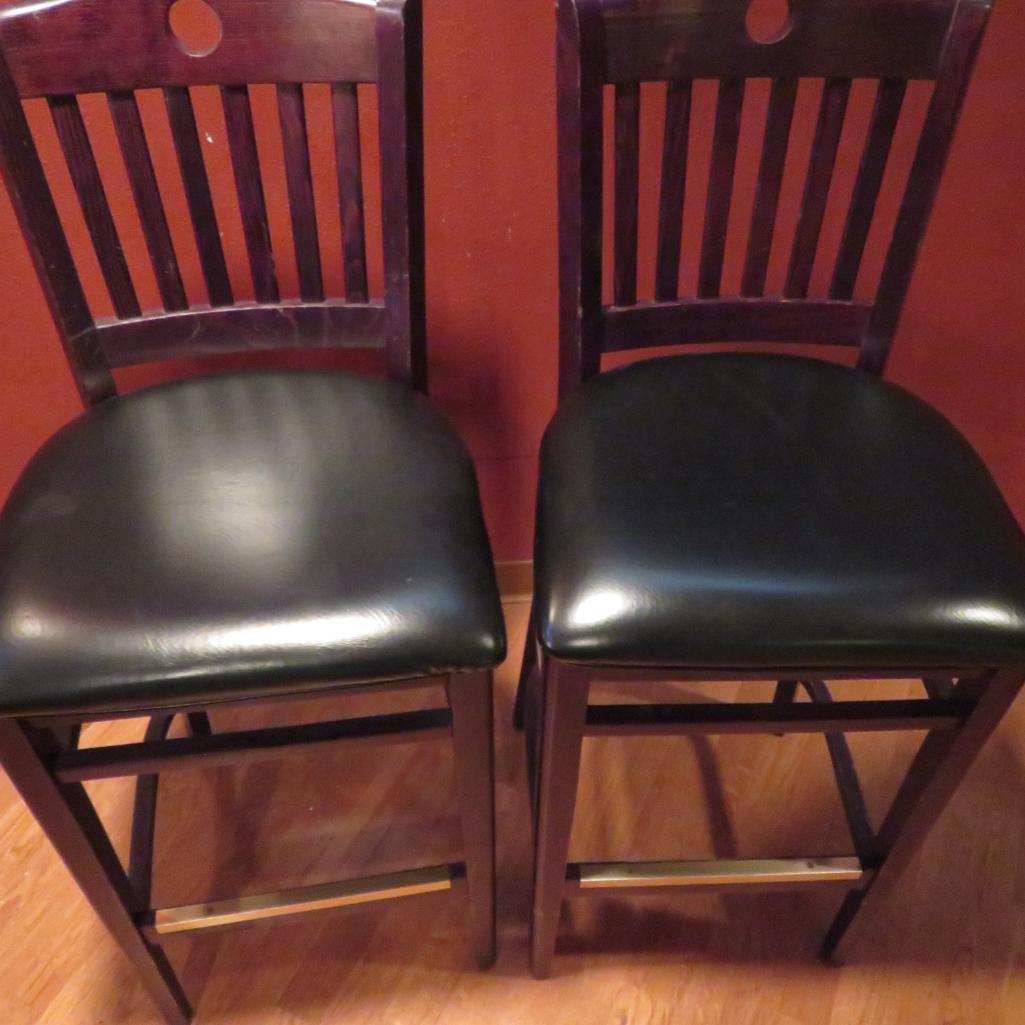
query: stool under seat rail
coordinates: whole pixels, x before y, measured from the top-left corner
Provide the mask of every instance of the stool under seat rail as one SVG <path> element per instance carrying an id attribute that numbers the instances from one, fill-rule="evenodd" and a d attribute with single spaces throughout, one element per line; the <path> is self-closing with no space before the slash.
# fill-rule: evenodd
<path id="1" fill-rule="evenodd" d="M 558 0 L 556 13 L 559 180 L 559 408 L 546 430 L 539 456 L 533 597 L 515 716 L 525 730 L 536 829 L 531 964 L 537 977 L 550 972 L 564 895 L 829 886 L 847 891 L 822 952 L 842 959 L 901 873 L 1023 684 L 1025 673 L 1025 537 L 977 452 L 936 410 L 882 380 L 989 16 L 990 0 L 874 1 L 800 0 L 762 32 L 747 0 Z M 568 864 L 568 849 L 585 737 L 823 733 L 854 847 L 840 857 L 719 862 Z M 845 733 L 925 730 L 924 741 L 881 824 L 873 829 Z M 661 682 L 776 680 L 776 699 L 761 704 L 591 705 L 592 682 L 647 681 L 654 702 Z M 922 679 L 920 700 L 834 701 L 829 680 Z M 860 143 L 854 143 L 848 109 L 856 81 L 875 92 Z M 653 160 L 654 204 L 643 203 L 645 135 L 661 121 L 661 161 Z M 752 208 L 740 211 L 735 186 L 743 164 L 757 177 Z M 765 342 L 808 345 L 830 360 L 759 350 Z M 848 193 L 839 155 L 845 145 L 861 148 Z M 813 142 L 807 155 L 796 153 L 797 125 L 806 118 Z M 898 134 L 908 139 L 906 170 L 890 166 Z M 804 183 L 792 203 L 782 185 L 792 165 Z M 644 280 L 641 242 L 648 238 L 655 286 Z M 694 138 L 709 136 L 710 160 L 692 160 Z M 904 100 L 919 88 L 929 93 L 919 117 Z M 898 211 L 891 223 L 876 217 L 886 195 Z M 878 271 L 869 269 L 869 235 L 878 236 Z M 733 281 L 727 252 L 735 241 L 740 281 Z M 698 92 L 715 82 L 706 118 Z M 833 222 L 840 241 L 835 251 L 823 244 Z M 769 84 L 765 106 L 752 99 Z M 734 343 L 760 351 L 722 351 Z"/>
<path id="2" fill-rule="evenodd" d="M 780 681 L 774 701 L 728 704 L 588 704 L 591 682 L 653 678 L 650 672 L 590 668 L 563 663 L 539 653 L 544 679 L 536 669 L 527 673 L 523 700 L 536 850 L 531 964 L 538 978 L 550 973 L 563 897 L 736 891 L 775 892 L 815 885 L 846 893 L 821 946 L 822 957 L 839 963 L 849 953 L 871 916 L 865 913 L 889 892 L 935 822 L 978 753 L 1023 686 L 1025 667 L 1006 667 L 963 676 L 964 670 L 876 672 L 878 678 L 921 678 L 927 696 L 917 699 L 835 701 L 824 678 Z M 681 861 L 568 862 L 568 847 L 574 814 L 582 741 L 588 737 L 744 733 L 781 734 L 821 732 L 825 739 L 854 849 L 851 855 Z M 928 731 L 878 829 L 873 829 L 845 733 L 893 730 Z M 660 680 L 708 680 L 710 674 L 658 673 Z M 806 692 L 810 701 L 795 705 L 798 687 Z M 765 678 L 737 672 L 731 678 Z"/>
<path id="3" fill-rule="evenodd" d="M 471 939 L 477 965 L 487 968 L 495 958 L 492 688 L 490 671 L 401 681 L 388 689 L 444 684 L 447 700 L 444 707 L 350 719 L 215 733 L 205 710 L 184 711 L 190 736 L 167 739 L 175 711 L 153 710 L 142 742 L 78 748 L 81 724 L 68 715 L 0 718 L 0 763 L 102 921 L 135 968 L 168 1022 L 189 1022 L 193 1011 L 160 943 L 164 936 L 377 902 L 452 892 L 468 900 Z M 452 742 L 465 860 L 240 897 L 172 907 L 151 907 L 153 856 L 159 775 L 166 771 L 256 762 L 319 753 L 327 747 L 379 746 L 445 739 Z M 128 865 L 123 866 L 84 787 L 83 780 L 137 776 Z M 338 695 L 337 688 L 317 694 Z M 135 709 L 133 718 L 148 714 Z M 92 715 L 86 721 L 111 717 Z"/>

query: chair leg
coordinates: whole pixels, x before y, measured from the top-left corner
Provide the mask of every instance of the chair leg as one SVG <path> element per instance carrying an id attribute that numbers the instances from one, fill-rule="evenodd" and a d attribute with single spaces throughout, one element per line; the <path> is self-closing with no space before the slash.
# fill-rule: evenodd
<path id="1" fill-rule="evenodd" d="M 982 686 L 973 712 L 956 730 L 934 731 L 927 736 L 915 758 L 878 832 L 877 842 L 883 858 L 869 886 L 865 890 L 849 893 L 822 943 L 822 956 L 842 963 L 857 942 L 870 920 L 869 911 L 880 904 L 891 891 L 951 798 L 981 749 L 1019 692 L 1025 679 L 1025 670 L 1020 666 L 999 670 L 991 674 Z M 977 685 L 976 681 L 964 681 L 955 687 L 955 695 L 974 694 Z"/>
<path id="2" fill-rule="evenodd" d="M 490 671 L 450 676 L 447 685 L 447 694 L 451 710 L 456 784 L 462 823 L 472 939 L 476 961 L 483 971 L 495 962 L 497 947 L 495 916 L 495 837 L 493 683 Z"/>
<path id="3" fill-rule="evenodd" d="M 137 776 L 132 821 L 128 874 L 136 899 L 133 906 L 141 911 L 149 911 L 151 900 L 153 850 L 155 834 L 159 774 Z M 157 715 L 152 717 L 146 731 L 144 740 L 148 742 L 165 739 L 174 716 L 168 715 Z"/>
<path id="4" fill-rule="evenodd" d="M 61 748 L 68 750 L 75 750 L 78 746 L 80 740 L 82 728 L 82 724 L 71 725 L 55 727 L 51 728 L 51 733 L 56 739 Z"/>
<path id="5" fill-rule="evenodd" d="M 0 762 L 83 892 L 119 946 L 135 967 L 152 998 L 169 1025 L 184 1025 L 191 1020 L 191 1009 L 170 964 L 162 950 L 148 941 L 136 926 L 131 913 L 134 896 L 128 879 L 89 798 L 81 784 L 60 783 L 52 776 L 43 759 L 44 738 L 17 720 L 0 718 Z"/>
<path id="6" fill-rule="evenodd" d="M 531 937 L 531 969 L 536 978 L 545 978 L 550 974 L 564 889 L 570 838 L 573 821 L 589 689 L 587 670 L 545 659 L 543 667 L 542 720 L 540 747 L 540 776 L 537 799 L 534 868 L 534 886 Z"/>
<path id="7" fill-rule="evenodd" d="M 780 680 L 777 684 L 774 695 L 774 703 L 778 705 L 791 703 L 795 700 L 798 688 L 798 681 Z"/>
<path id="8" fill-rule="evenodd" d="M 773 703 L 777 705 L 785 705 L 793 703 L 796 699 L 798 687 L 798 682 L 790 680 L 781 680 L 777 682 L 774 694 Z M 775 737 L 782 737 L 786 734 L 776 732 Z"/>
<path id="9" fill-rule="evenodd" d="M 191 736 L 196 737 L 205 737 L 213 735 L 212 726 L 207 712 L 193 712 L 186 715 L 188 731 Z"/>
<path id="10" fill-rule="evenodd" d="M 516 706 L 514 712 L 514 727 L 524 732 L 524 746 L 532 825 L 536 826 L 537 764 L 539 733 L 540 674 L 538 664 L 538 647 L 534 624 L 532 603 L 528 623 L 516 697 Z"/>
<path id="11" fill-rule="evenodd" d="M 534 624 L 534 605 L 532 600 L 528 618 L 523 655 L 516 694 L 513 720 L 515 729 L 521 731 L 525 728 L 527 692 L 530 678 L 537 669 L 537 648 Z"/>
<path id="12" fill-rule="evenodd" d="M 539 762 L 541 701 L 539 674 L 535 673 L 525 681 L 524 692 L 524 750 L 532 829 L 536 831 L 537 819 L 537 794 L 539 782 L 538 763 Z"/>

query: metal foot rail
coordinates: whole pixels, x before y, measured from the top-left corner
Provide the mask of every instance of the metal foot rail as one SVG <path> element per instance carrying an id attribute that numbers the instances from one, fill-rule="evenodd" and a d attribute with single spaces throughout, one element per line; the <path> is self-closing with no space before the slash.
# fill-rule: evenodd
<path id="1" fill-rule="evenodd" d="M 215 928 L 274 918 L 452 890 L 466 876 L 464 863 L 451 863 L 350 880 L 339 881 L 261 894 L 147 911 L 136 915 L 137 925 L 150 937 Z"/>

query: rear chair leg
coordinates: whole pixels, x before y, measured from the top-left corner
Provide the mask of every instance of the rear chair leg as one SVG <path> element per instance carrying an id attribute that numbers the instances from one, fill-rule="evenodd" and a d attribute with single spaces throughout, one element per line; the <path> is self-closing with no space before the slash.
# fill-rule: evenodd
<path id="1" fill-rule="evenodd" d="M 786 680 L 779 680 L 776 686 L 774 694 L 773 703 L 777 705 L 785 705 L 793 703 L 796 699 L 798 687 L 798 681 Z M 786 736 L 782 733 L 776 733 L 775 736 L 780 737 Z"/>
<path id="2" fill-rule="evenodd" d="M 132 821 L 128 874 L 136 899 L 134 906 L 138 911 L 149 911 L 151 900 L 153 852 L 155 833 L 159 774 L 137 776 Z M 173 715 L 155 715 L 150 719 L 144 738 L 146 742 L 162 740 L 166 737 L 173 719 Z"/>
<path id="3" fill-rule="evenodd" d="M 513 720 L 515 729 L 522 731 L 525 727 L 527 692 L 530 679 L 537 669 L 537 649 L 534 625 L 534 604 L 532 600 L 528 618 L 523 655 L 516 694 Z"/>
<path id="4" fill-rule="evenodd" d="M 495 818 L 494 795 L 493 692 L 492 674 L 487 672 L 450 675 L 447 684 L 447 694 L 451 711 L 456 785 L 462 822 L 472 941 L 477 964 L 482 970 L 491 967 L 495 960 L 497 948 L 495 917 Z"/>
<path id="5" fill-rule="evenodd" d="M 789 704 L 795 700 L 798 688 L 798 681 L 782 680 L 777 683 L 774 695 L 774 703 L 778 705 Z"/>
<path id="6" fill-rule="evenodd" d="M 573 821 L 590 682 L 586 670 L 545 658 L 543 668 L 542 725 L 540 744 L 540 776 L 538 788 L 535 837 L 534 888 L 531 939 L 531 969 L 536 978 L 545 978 L 550 974 L 565 883 L 570 838 Z"/>
<path id="7" fill-rule="evenodd" d="M 534 627 L 534 606 L 532 601 L 528 622 L 516 696 L 514 715 L 514 727 L 525 734 L 526 767 L 532 824 L 536 823 L 536 812 L 538 720 L 540 695 L 537 636 Z"/>
<path id="8" fill-rule="evenodd" d="M 13 719 L 0 718 L 0 762 L 39 824 L 116 942 L 137 970 L 145 986 L 169 1025 L 185 1025 L 192 1019 L 190 1006 L 163 950 L 146 940 L 130 914 L 134 896 L 128 879 L 81 783 L 60 783 L 50 773 L 43 760 L 47 736 Z"/>
<path id="9" fill-rule="evenodd" d="M 189 734 L 194 737 L 203 737 L 212 736 L 213 732 L 211 723 L 207 712 L 194 712 L 186 714 L 187 724 Z"/>

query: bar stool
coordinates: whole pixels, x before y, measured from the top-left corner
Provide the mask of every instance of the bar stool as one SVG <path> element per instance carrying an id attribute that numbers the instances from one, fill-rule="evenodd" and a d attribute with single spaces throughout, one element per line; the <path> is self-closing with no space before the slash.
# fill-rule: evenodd
<path id="1" fill-rule="evenodd" d="M 418 0 L 269 0 L 260 4 L 215 0 L 213 45 L 191 46 L 174 33 L 167 0 L 125 0 L 117 5 L 71 2 L 7 8 L 0 19 L 0 166 L 87 410 L 50 440 L 24 470 L 0 519 L 0 762 L 169 1023 L 189 1020 L 189 1003 L 159 942 L 168 933 L 455 888 L 467 891 L 475 960 L 485 968 L 495 957 L 492 669 L 504 656 L 504 628 L 472 462 L 455 434 L 426 400 L 420 5 Z M 152 908 L 149 897 L 158 774 L 166 771 L 317 753 L 337 745 L 400 743 L 451 739 L 465 851 L 461 862 L 192 906 Z M 391 381 L 325 370 L 256 369 L 203 375 L 118 397 L 111 370 L 140 363 L 232 352 L 331 347 L 379 349 Z M 446 686 L 447 704 L 417 711 L 281 727 L 212 732 L 209 709 L 330 693 L 382 691 L 427 683 Z M 76 94 L 105 92 L 164 308 L 142 311 Z M 219 85 L 255 301 L 237 301 L 228 274 L 189 86 Z M 344 239 L 345 297 L 326 296 L 312 187 L 303 82 L 330 83 Z M 22 101 L 45 96 L 115 315 L 99 319 L 89 306 L 31 132 Z M 189 305 L 135 90 L 162 88 L 209 303 Z M 249 89 L 252 82 L 276 84 L 300 297 L 281 297 L 272 248 Z M 384 299 L 369 297 L 356 84 L 377 87 L 382 194 Z M 85 780 L 138 775 L 129 869 L 123 869 L 83 786 Z M 79 748 L 82 722 L 142 716 L 151 720 L 143 742 Z M 191 736 L 166 738 L 176 714 L 186 714 Z"/>
<path id="2" fill-rule="evenodd" d="M 829 883 L 847 893 L 822 950 L 839 957 L 854 943 L 870 908 L 881 904 L 1022 684 L 1025 661 L 1025 538 L 979 457 L 952 425 L 920 399 L 880 380 L 989 11 L 986 0 L 922 3 L 795 0 L 784 24 L 767 40 L 747 34 L 747 0 L 695 5 L 684 0 L 559 0 L 557 14 L 560 240 L 560 406 L 542 444 L 535 557 L 535 599 L 518 704 L 527 732 L 536 826 L 532 950 L 533 973 L 549 974 L 563 896 L 751 886 L 766 889 Z M 729 733 L 824 732 L 853 841 L 850 857 L 716 862 L 567 863 L 584 737 Z M 909 79 L 932 80 L 933 90 L 875 297 L 856 300 L 853 292 Z M 810 282 L 853 78 L 876 79 L 876 98 L 827 294 L 811 295 Z M 739 297 L 720 295 L 746 79 L 772 79 Z M 719 80 L 696 296 L 679 296 L 681 236 L 693 80 Z M 825 79 L 782 296 L 766 294 L 767 271 L 799 79 Z M 667 83 L 654 301 L 638 301 L 637 282 L 640 82 Z M 876 830 L 869 820 L 845 732 L 929 730 L 890 810 Z M 655 702 L 662 681 L 779 680 L 775 702 L 732 704 L 590 704 L 593 681 L 648 680 Z M 662 345 L 746 341 L 822 343 L 852 349 L 857 366 L 771 353 L 724 352 L 664 357 L 601 373 L 602 354 Z M 613 303 L 602 305 L 603 89 L 614 87 L 615 197 Z M 924 680 L 921 700 L 833 701 L 828 679 L 910 678 Z M 799 685 L 812 700 L 794 704 Z"/>

